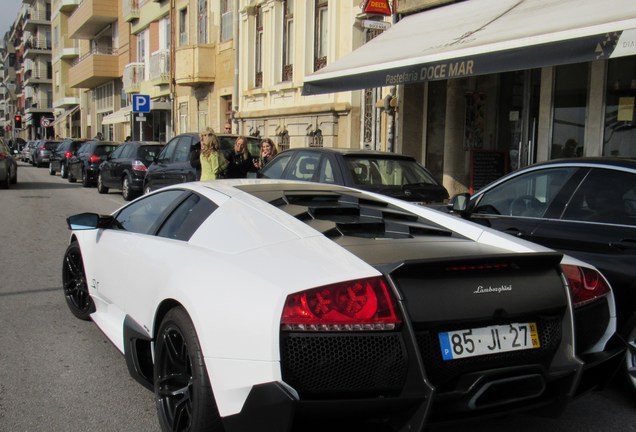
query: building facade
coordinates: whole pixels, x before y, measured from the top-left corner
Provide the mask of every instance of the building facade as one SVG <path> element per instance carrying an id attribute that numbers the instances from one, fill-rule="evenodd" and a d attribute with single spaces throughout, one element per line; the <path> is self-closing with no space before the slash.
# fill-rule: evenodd
<path id="1" fill-rule="evenodd" d="M 80 89 L 71 87 L 69 83 L 69 72 L 74 63 L 79 57 L 79 40 L 69 38 L 68 23 L 69 18 L 80 2 L 60 0 L 53 0 L 52 7 L 53 13 L 51 21 L 51 26 L 53 42 L 52 51 L 53 83 L 53 106 L 55 117 L 54 125 L 56 137 L 62 138 L 83 136 L 81 128 Z"/>

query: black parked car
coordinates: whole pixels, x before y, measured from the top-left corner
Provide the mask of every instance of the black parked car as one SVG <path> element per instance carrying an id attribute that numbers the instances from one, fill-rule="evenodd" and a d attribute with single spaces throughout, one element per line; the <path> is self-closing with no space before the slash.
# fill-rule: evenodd
<path id="1" fill-rule="evenodd" d="M 413 202 L 427 203 L 442 202 L 448 198 L 448 191 L 433 176 L 430 172 L 410 156 L 391 153 L 367 150 L 324 148 L 299 148 L 284 151 L 274 157 L 259 173 L 259 177 L 277 179 L 301 180 L 342 185 L 370 191 Z"/>
<path id="2" fill-rule="evenodd" d="M 17 184 L 17 172 L 18 166 L 15 157 L 17 154 L 17 150 L 12 151 L 2 138 L 0 138 L 0 189 L 9 189 L 11 184 Z"/>
<path id="3" fill-rule="evenodd" d="M 453 198 L 449 206 L 463 217 L 482 224 L 563 252 L 596 266 L 609 279 L 615 294 L 619 329 L 630 344 L 625 366 L 633 388 L 636 388 L 636 159 L 602 158 L 574 158 L 548 161 L 518 170 L 492 183 L 473 195 L 463 194 Z"/>
<path id="4" fill-rule="evenodd" d="M 95 184 L 97 180 L 98 167 L 102 162 L 120 143 L 96 140 L 91 140 L 82 144 L 72 157 L 68 161 L 68 181 L 73 183 L 80 179 L 83 186 L 88 187 Z"/>
<path id="5" fill-rule="evenodd" d="M 88 140 L 84 139 L 65 138 L 67 139 L 62 140 L 50 157 L 49 166 L 49 174 L 54 175 L 59 171 L 62 178 L 68 178 L 68 162 L 72 157 L 77 149 Z"/>
<path id="6" fill-rule="evenodd" d="M 60 143 L 60 141 L 54 140 L 38 140 L 33 150 L 31 157 L 31 164 L 37 167 L 48 166 L 50 159 L 52 153 L 53 153 Z"/>
<path id="7" fill-rule="evenodd" d="M 200 178 L 200 137 L 198 133 L 186 133 L 177 136 L 170 140 L 155 160 L 148 168 L 144 182 L 144 192 L 148 193 L 162 187 L 174 184 L 195 181 Z M 227 157 L 233 150 L 235 141 L 238 135 L 226 134 L 218 134 L 221 148 Z M 260 139 L 253 137 L 247 137 L 250 156 L 254 158 L 258 158 Z"/>
<path id="8" fill-rule="evenodd" d="M 143 183 L 148 167 L 155 159 L 165 144 L 154 142 L 128 142 L 121 145 L 110 154 L 106 158 L 99 167 L 97 179 L 97 188 L 98 192 L 103 194 L 108 193 L 110 188 L 121 189 L 123 198 L 128 202 L 143 192 Z"/>

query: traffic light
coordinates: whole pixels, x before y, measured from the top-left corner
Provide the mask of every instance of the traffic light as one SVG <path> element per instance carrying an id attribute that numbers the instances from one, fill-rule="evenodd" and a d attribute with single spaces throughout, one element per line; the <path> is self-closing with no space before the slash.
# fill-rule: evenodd
<path id="1" fill-rule="evenodd" d="M 22 127 L 22 119 L 21 115 L 15 115 L 14 120 L 14 129 L 21 129 Z"/>

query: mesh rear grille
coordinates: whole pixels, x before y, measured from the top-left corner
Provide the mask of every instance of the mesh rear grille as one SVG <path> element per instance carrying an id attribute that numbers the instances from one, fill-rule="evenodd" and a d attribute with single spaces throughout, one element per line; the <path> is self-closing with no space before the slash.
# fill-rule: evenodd
<path id="1" fill-rule="evenodd" d="M 607 302 L 607 298 L 602 298 L 590 304 L 574 309 L 574 315 L 576 343 L 576 353 L 582 353 L 589 349 L 601 339 L 609 323 L 609 308 Z"/>
<path id="2" fill-rule="evenodd" d="M 557 317 L 535 319 L 522 319 L 516 321 L 537 322 L 541 347 L 536 349 L 509 352 L 491 355 L 470 357 L 463 359 L 444 361 L 442 358 L 440 344 L 438 338 L 438 332 L 457 330 L 468 328 L 465 324 L 458 328 L 448 328 L 416 331 L 416 338 L 425 367 L 428 378 L 440 392 L 452 387 L 456 379 L 462 375 L 472 372 L 503 367 L 537 364 L 548 366 L 560 343 L 562 335 L 561 326 L 561 319 Z M 470 327 L 481 327 L 492 325 L 494 323 L 480 323 Z"/>
<path id="3" fill-rule="evenodd" d="M 281 338 L 281 357 L 283 380 L 296 389 L 302 398 L 309 399 L 335 395 L 339 397 L 371 397 L 397 395 L 404 385 L 408 364 L 406 351 L 400 335 L 396 333 L 368 334 L 324 334 L 282 333 Z"/>

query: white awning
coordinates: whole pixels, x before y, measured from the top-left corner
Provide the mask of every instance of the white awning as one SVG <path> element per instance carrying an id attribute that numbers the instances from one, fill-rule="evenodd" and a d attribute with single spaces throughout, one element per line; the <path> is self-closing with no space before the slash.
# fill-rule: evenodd
<path id="1" fill-rule="evenodd" d="M 102 118 L 102 125 L 105 125 L 121 123 L 126 123 L 130 121 L 130 115 L 132 110 L 132 106 L 127 106 L 116 111 L 110 114 L 109 114 Z"/>
<path id="2" fill-rule="evenodd" d="M 56 126 L 67 119 L 70 116 L 77 111 L 80 107 L 79 104 L 71 109 L 64 112 L 60 114 L 55 117 L 54 126 Z"/>
<path id="3" fill-rule="evenodd" d="M 469 0 L 407 16 L 382 34 L 347 55 L 305 78 L 303 94 L 314 94 L 448 79 L 604 59 L 636 54 L 636 0 Z"/>

